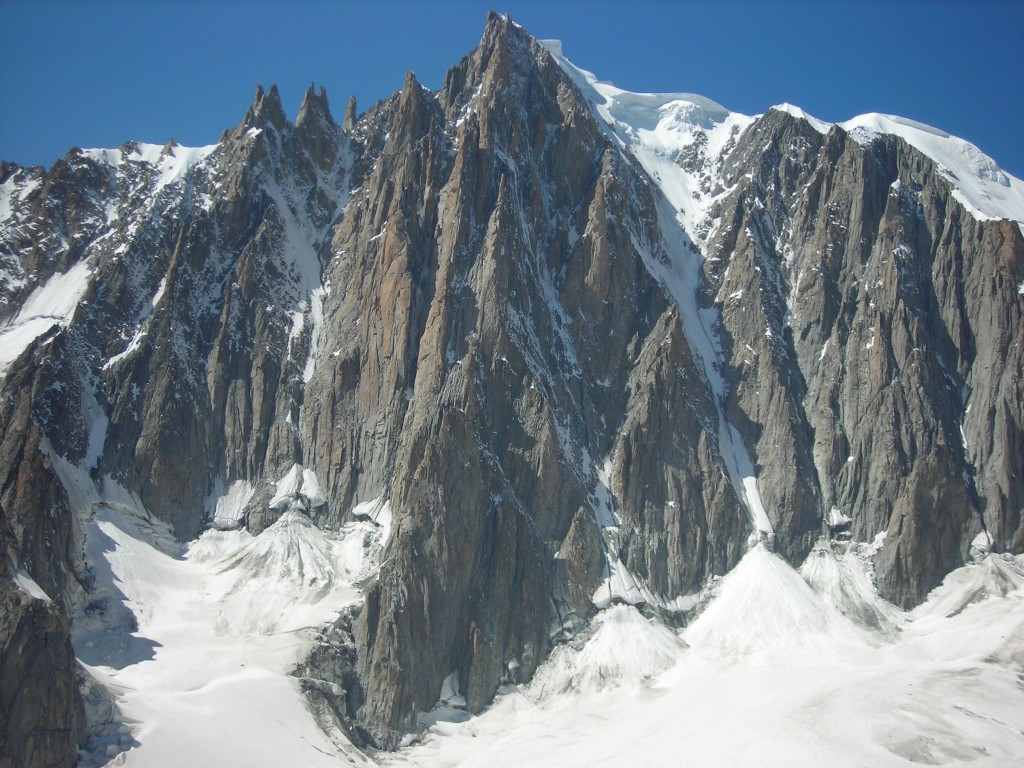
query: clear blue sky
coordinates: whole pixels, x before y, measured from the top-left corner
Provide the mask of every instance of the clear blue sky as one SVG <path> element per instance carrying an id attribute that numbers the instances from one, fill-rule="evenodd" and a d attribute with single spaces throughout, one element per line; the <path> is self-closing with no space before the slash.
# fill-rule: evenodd
<path id="1" fill-rule="evenodd" d="M 338 120 L 350 93 L 356 95 L 361 110 L 400 88 L 405 70 L 412 68 L 425 86 L 439 88 L 445 72 L 478 43 L 489 6 L 508 13 L 538 38 L 559 37 L 573 62 L 630 91 L 693 91 L 749 115 L 786 100 L 825 120 L 839 121 L 867 111 L 894 113 L 928 123 L 972 141 L 1012 174 L 1024 178 L 1024 2 L 1013 0 L 886 2 L 880 0 L 799 2 L 570 2 L 513 0 L 486 2 L 241 2 L 230 0 L 162 2 L 0 2 L 0 159 L 48 166 L 72 146 L 111 147 L 132 139 L 161 144 L 173 136 L 185 145 L 208 145 L 241 120 L 258 84 L 278 83 L 286 111 L 293 119 L 307 84 L 325 85 Z"/>

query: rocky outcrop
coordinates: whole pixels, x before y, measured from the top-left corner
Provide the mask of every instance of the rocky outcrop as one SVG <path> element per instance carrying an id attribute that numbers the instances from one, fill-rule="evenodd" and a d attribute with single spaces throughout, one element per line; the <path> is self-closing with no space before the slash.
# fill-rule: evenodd
<path id="1" fill-rule="evenodd" d="M 708 249 L 723 256 L 712 271 L 710 288 L 722 306 L 723 339 L 730 353 L 733 381 L 730 404 L 757 455 L 759 485 L 772 507 L 789 516 L 787 530 L 834 508 L 852 520 L 852 535 L 864 541 L 886 534 L 875 568 L 884 595 L 904 606 L 915 604 L 951 569 L 966 561 L 972 539 L 984 529 L 1004 548 L 1020 546 L 1020 490 L 1014 486 L 1021 470 L 1020 357 L 1021 300 L 1015 292 L 1024 262 L 1019 226 L 1008 222 L 978 220 L 958 201 L 942 168 L 897 137 L 854 138 L 838 127 L 822 135 L 805 120 L 772 110 L 750 127 L 727 163 L 725 185 L 736 187 L 715 212 L 723 221 Z"/>
<path id="2" fill-rule="evenodd" d="M 3 683 L 0 699 L 0 766 L 15 768 L 19 766 L 38 766 L 69 767 L 77 764 L 79 743 L 84 744 L 85 720 L 76 680 L 77 665 L 69 636 L 70 622 L 62 610 L 40 591 L 33 596 L 7 574 L 0 582 L 0 679 Z"/>
<path id="3" fill-rule="evenodd" d="M 70 640 L 70 614 L 75 585 L 75 528 L 68 499 L 55 475 L 48 453 L 50 448 L 34 421 L 44 417 L 49 406 L 47 388 L 53 369 L 61 366 L 65 349 L 59 334 L 44 339 L 22 356 L 22 365 L 16 365 L 5 383 L 5 395 L 0 408 L 0 550 L 0 766 L 72 766 L 77 762 L 78 746 L 84 743 L 86 732 L 82 702 L 77 689 L 77 664 Z M 68 420 L 67 448 L 74 450 L 74 421 Z"/>
<path id="4" fill-rule="evenodd" d="M 884 594 L 912 606 L 964 557 L 978 532 L 990 533 L 996 549 L 1024 549 L 1021 327 L 1024 241 L 1015 222 L 979 219 L 964 207 L 945 169 L 897 137 L 829 131 L 779 109 L 749 121 L 711 156 L 704 132 L 669 162 L 691 174 L 709 214 L 686 233 L 659 183 L 595 109 L 554 54 L 505 17 L 491 14 L 480 43 L 431 93 L 409 72 L 400 91 L 358 116 L 352 99 L 339 127 L 322 91 L 310 86 L 292 124 L 275 87 L 259 89 L 243 120 L 212 148 L 127 144 L 117 150 L 75 150 L 48 171 L 2 165 L 0 181 L 11 214 L 0 225 L 0 321 L 34 322 L 39 333 L 2 370 L 0 486 L 7 565 L 2 690 L 32 689 L 31 634 L 73 680 L 35 692 L 8 744 L 29 745 L 59 711 L 70 725 L 44 747 L 58 765 L 80 733 L 66 625 L 77 587 L 74 509 L 52 463 L 64 460 L 99 482 L 109 475 L 186 540 L 211 524 L 222 496 L 242 483 L 245 505 L 215 523 L 262 531 L 285 509 L 274 497 L 303 495 L 318 526 L 340 528 L 365 501 L 388 500 L 393 514 L 384 561 L 358 612 L 342 616 L 298 672 L 323 722 L 338 722 L 356 743 L 393 747 L 454 679 L 473 713 L 486 706 L 501 683 L 528 680 L 553 645 L 585 626 L 598 601 L 646 602 L 660 613 L 737 564 L 755 527 L 741 480 L 756 480 L 778 551 L 796 564 L 837 520 L 859 541 L 879 540 L 874 573 Z M 69 276 L 82 280 L 62 314 L 21 316 L 29 295 Z M 23 570 L 54 602 L 31 599 L 11 579 Z M 671 285 L 681 264 L 693 266 L 685 291 Z"/>

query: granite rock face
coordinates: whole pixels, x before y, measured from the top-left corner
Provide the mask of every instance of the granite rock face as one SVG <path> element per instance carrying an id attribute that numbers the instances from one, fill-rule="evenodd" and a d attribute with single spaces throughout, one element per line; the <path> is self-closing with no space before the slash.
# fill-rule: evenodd
<path id="1" fill-rule="evenodd" d="M 875 564 L 881 593 L 903 606 L 915 605 L 950 570 L 965 561 L 972 539 L 985 529 L 998 549 L 1021 550 L 1021 362 L 1022 301 L 1018 286 L 1024 265 L 1024 243 L 1017 223 L 977 220 L 957 199 L 941 167 L 893 135 L 858 141 L 836 126 L 823 136 L 803 120 L 772 110 L 749 128 L 726 164 L 724 184 L 735 188 L 715 212 L 723 221 L 708 249 L 724 256 L 709 273 L 709 283 L 722 307 L 723 336 L 735 382 L 729 394 L 734 423 L 748 423 L 747 440 L 758 458 L 760 491 L 788 528 L 836 508 L 852 519 L 853 537 L 864 541 L 887 534 Z"/>
<path id="2" fill-rule="evenodd" d="M 0 405 L 0 572 L 0 748 L 0 766 L 71 766 L 77 762 L 78 747 L 86 737 L 85 715 L 77 689 L 77 664 L 70 640 L 70 616 L 76 580 L 76 529 L 68 499 L 49 458 L 47 440 L 35 423 L 50 416 L 48 397 L 42 386 L 54 368 L 60 368 L 60 359 L 42 355 L 32 361 L 33 350 L 28 350 L 5 381 L 11 393 Z M 62 345 L 53 338 L 47 348 L 55 353 Z"/>
<path id="3" fill-rule="evenodd" d="M 339 722 L 355 743 L 393 748 L 453 683 L 474 713 L 487 705 L 501 683 L 527 680 L 553 647 L 611 601 L 628 601 L 668 616 L 679 598 L 734 567 L 757 531 L 739 460 L 749 461 L 778 552 L 797 566 L 819 537 L 846 526 L 857 541 L 879 540 L 874 572 L 883 595 L 912 606 L 964 559 L 979 532 L 997 549 L 1024 550 L 1023 238 L 1017 222 L 979 218 L 965 207 L 945 169 L 894 135 L 854 136 L 775 109 L 753 119 L 711 158 L 705 134 L 672 158 L 713 202 L 692 232 L 683 231 L 659 185 L 553 54 L 507 18 L 491 14 L 479 46 L 448 73 L 439 92 L 428 91 L 409 72 L 400 91 L 359 116 L 353 99 L 338 126 L 323 91 L 310 87 L 292 124 L 275 88 L 259 89 L 242 122 L 207 149 L 127 144 L 117 150 L 73 150 L 49 170 L 0 167 L 5 217 L 0 227 L 0 343 L 30 337 L 0 361 L 0 511 L 4 542 L 2 691 L 26 690 L 15 720 L 6 707 L 4 760 L 63 765 L 84 731 L 67 628 L 74 604 L 89 594 L 71 495 L 56 468 L 64 462 L 120 484 L 186 540 L 211 525 L 263 531 L 282 511 L 272 500 L 289 477 L 304 477 L 301 492 L 317 525 L 337 529 L 373 499 L 389 500 L 393 518 L 384 561 L 358 611 L 340 618 L 298 673 L 324 721 Z M 53 602 L 33 598 L 16 585 L 18 572 L 29 576 Z M 693 279 L 684 301 L 672 283 L 685 262 Z M 52 684 L 32 671 L 44 654 L 59 672 Z M 231 488 L 246 501 L 229 515 L 219 503 Z"/>
<path id="4" fill-rule="evenodd" d="M 78 747 L 85 737 L 85 717 L 77 689 L 76 671 L 77 666 L 69 635 L 70 626 L 66 614 L 48 598 L 31 595 L 16 583 L 5 578 L 0 584 L 0 678 L 4 682 L 0 703 L 0 765 L 12 768 L 19 766 L 74 766 L 78 758 Z"/>

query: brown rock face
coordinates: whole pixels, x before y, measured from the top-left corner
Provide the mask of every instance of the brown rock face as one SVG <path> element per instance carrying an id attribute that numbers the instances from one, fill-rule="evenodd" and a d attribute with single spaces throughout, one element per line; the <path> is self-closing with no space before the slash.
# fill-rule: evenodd
<path id="1" fill-rule="evenodd" d="M 0 382 L 0 508 L 8 578 L 3 579 L 0 674 L 8 754 L 60 765 L 82 731 L 67 628 L 82 558 L 71 500 L 50 463 L 55 456 L 83 466 L 98 483 L 109 474 L 187 540 L 209 525 L 218 498 L 237 482 L 253 492 L 239 524 L 257 533 L 275 521 L 274 484 L 296 464 L 315 473 L 327 502 L 311 510 L 321 527 L 341 527 L 358 503 L 387 498 L 394 516 L 384 563 L 358 611 L 339 618 L 301 672 L 321 717 L 338 720 L 358 742 L 392 747 L 436 701 L 449 675 L 476 713 L 503 682 L 528 680 L 552 646 L 586 623 L 611 568 L 635 580 L 655 613 L 733 567 L 746 549 L 751 522 L 722 453 L 721 430 L 732 427 L 751 458 L 779 552 L 798 565 L 837 508 L 859 541 L 880 540 L 875 569 L 881 591 L 900 605 L 913 605 L 966 556 L 973 537 L 985 529 L 1000 549 L 1024 549 L 1023 240 L 1016 222 L 976 220 L 961 206 L 935 163 L 891 135 L 868 142 L 773 110 L 755 120 L 714 159 L 699 139 L 674 160 L 719 197 L 700 230 L 702 255 L 687 234 L 664 228 L 675 218 L 656 182 L 612 135 L 550 53 L 510 20 L 491 14 L 480 45 L 449 72 L 439 92 L 428 91 L 409 73 L 400 92 L 358 116 L 352 100 L 337 126 L 322 90 L 309 89 L 292 125 L 274 88 L 259 91 L 243 122 L 211 149 L 125 147 L 101 153 L 75 150 L 48 170 L 0 166 L 15 203 L 0 227 L 0 322 L 14 318 L 32 290 L 87 258 L 91 275 L 73 317 L 60 319 L 11 365 Z M 691 303 L 675 299 L 662 280 L 681 250 L 704 263 Z M 697 311 L 721 344 L 721 359 L 708 360 L 690 326 Z M 32 601 L 12 581 L 21 569 L 55 600 Z M 35 658 L 58 670 L 52 686 L 38 675 Z"/>
<path id="2" fill-rule="evenodd" d="M 884 136 L 862 145 L 837 127 L 823 137 L 806 122 L 772 110 L 747 130 L 727 164 L 727 181 L 738 185 L 716 213 L 728 222 L 708 248 L 730 254 L 711 275 L 712 289 L 722 303 L 723 338 L 728 339 L 735 382 L 729 401 L 737 423 L 748 420 L 748 443 L 755 446 L 763 497 L 794 525 L 834 506 L 851 518 L 854 537 L 863 540 L 886 534 L 875 568 L 884 595 L 905 607 L 918 603 L 949 570 L 963 563 L 974 535 L 985 528 L 999 547 L 1018 551 L 1021 544 L 1021 423 L 1021 297 L 1016 288 L 1024 263 L 1019 226 L 1003 221 L 979 221 L 962 208 L 936 164 L 893 136 Z M 734 304 L 726 298 L 740 292 L 757 300 Z"/>

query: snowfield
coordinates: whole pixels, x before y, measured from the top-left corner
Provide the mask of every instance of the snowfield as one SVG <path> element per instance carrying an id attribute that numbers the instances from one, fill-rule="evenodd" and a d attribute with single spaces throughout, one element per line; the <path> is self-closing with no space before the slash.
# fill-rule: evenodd
<path id="1" fill-rule="evenodd" d="M 687 231 L 695 236 L 714 199 L 702 193 L 698 172 L 674 164 L 686 149 L 699 149 L 713 169 L 721 162 L 721 154 L 736 131 L 742 131 L 759 117 L 733 112 L 703 96 L 685 93 L 663 94 L 635 93 L 623 90 L 572 64 L 564 55 L 560 40 L 545 40 L 541 42 L 576 83 L 622 147 L 629 148 L 670 199 L 678 203 L 680 218 Z M 1003 218 L 1018 222 L 1024 233 L 1024 182 L 1002 170 L 995 161 L 970 142 L 931 126 L 899 116 L 874 113 L 860 115 L 840 123 L 830 123 L 812 116 L 799 107 L 785 103 L 770 108 L 807 121 L 820 133 L 827 133 L 837 125 L 863 145 L 882 135 L 896 136 L 936 162 L 944 176 L 955 187 L 954 196 L 979 220 Z"/>
<path id="2" fill-rule="evenodd" d="M 127 495 L 93 493 L 83 472 L 60 467 L 84 513 L 86 547 L 97 583 L 89 609 L 75 619 L 75 650 L 94 678 L 116 696 L 118 711 L 81 765 L 148 766 L 493 766 L 562 765 L 797 766 L 1011 765 L 1024 751 L 1024 558 L 989 554 L 951 574 L 922 606 L 907 614 L 880 600 L 871 585 L 866 546 L 832 542 L 819 544 L 799 571 L 757 543 L 736 567 L 703 595 L 696 620 L 677 630 L 619 600 L 600 612 L 581 636 L 556 648 L 529 684 L 504 687 L 491 709 L 476 717 L 464 712 L 456 681 L 402 751 L 362 755 L 339 734 L 319 731 L 291 672 L 310 649 L 318 626 L 361 599 L 359 587 L 380 561 L 382 529 L 369 520 L 349 524 L 338 535 L 322 532 L 295 506 L 258 537 L 241 530 L 211 530 L 184 547 Z"/>
<path id="3" fill-rule="evenodd" d="M 75 653 L 96 682 L 116 696 L 117 713 L 107 713 L 111 723 L 101 731 L 80 765 L 173 766 L 316 766 L 371 764 L 339 734 L 330 737 L 316 726 L 292 670 L 308 656 L 320 626 L 336 617 L 339 610 L 361 599 L 356 583 L 372 574 L 380 552 L 378 528 L 369 522 L 348 524 L 339 534 L 325 534 L 296 508 L 289 508 L 276 523 L 256 537 L 243 530 L 210 530 L 186 547 L 176 542 L 165 525 L 150 518 L 136 499 L 95 494 L 86 475 L 62 462 L 60 469 L 82 516 L 86 551 L 96 585 L 73 627 Z"/>
<path id="4" fill-rule="evenodd" d="M 87 290 L 91 273 L 88 261 L 84 260 L 71 267 L 67 272 L 54 274 L 45 284 L 36 288 L 25 301 L 17 316 L 0 328 L 0 379 L 4 376 L 12 363 L 39 337 L 55 326 L 66 327 L 71 321 L 81 299 Z"/>
<path id="5" fill-rule="evenodd" d="M 384 765 L 435 766 L 723 766 L 906 766 L 910 764 L 993 766 L 1016 765 L 1024 754 L 1024 695 L 1019 682 L 1024 656 L 1024 559 L 992 555 L 953 573 L 925 604 L 910 614 L 901 613 L 866 588 L 865 561 L 855 553 L 836 553 L 830 545 L 811 553 L 802 575 L 758 544 L 725 579 L 703 613 L 683 632 L 675 632 L 622 604 L 611 607 L 595 620 L 596 630 L 582 647 L 558 647 L 529 686 L 506 688 L 491 709 L 479 717 L 434 724 L 400 755 L 379 758 Z"/>

